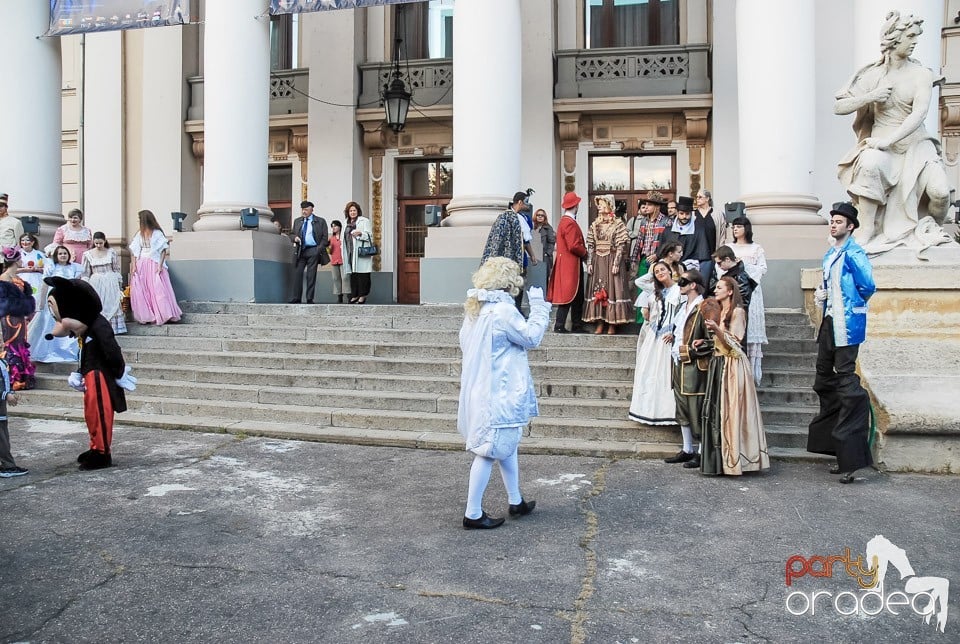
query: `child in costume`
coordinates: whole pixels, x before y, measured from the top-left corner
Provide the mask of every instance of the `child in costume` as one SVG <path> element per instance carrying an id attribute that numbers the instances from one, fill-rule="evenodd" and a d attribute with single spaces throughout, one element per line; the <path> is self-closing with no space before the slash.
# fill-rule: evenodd
<path id="1" fill-rule="evenodd" d="M 0 380 L 3 388 L 0 392 L 0 478 L 10 478 L 28 474 L 28 470 L 17 466 L 11 453 L 8 429 L 7 410 L 8 403 L 11 407 L 19 403 L 19 395 L 12 390 L 8 367 L 5 361 L 0 358 Z"/>
<path id="2" fill-rule="evenodd" d="M 482 500 L 494 463 L 498 463 L 508 496 L 510 516 L 517 517 L 527 515 L 535 508 L 535 501 L 524 501 L 519 489 L 518 446 L 523 428 L 539 413 L 526 351 L 539 346 L 549 321 L 551 305 L 544 301 L 542 288 L 533 287 L 528 290 L 530 313 L 527 321 L 516 308 L 514 299 L 524 284 L 520 266 L 514 260 L 501 257 L 490 257 L 472 277 L 474 288 L 468 291 L 465 306 L 466 315 L 459 335 L 463 358 L 457 428 L 466 440 L 466 449 L 475 455 L 470 474 L 467 505 L 463 523 L 464 529 L 489 529 L 499 527 L 505 519 L 489 517 L 482 509 Z"/>
<path id="3" fill-rule="evenodd" d="M 84 415 L 88 430 L 90 449 L 80 454 L 77 460 L 81 469 L 88 470 L 106 468 L 112 465 L 111 449 L 114 414 L 127 410 L 123 388 L 133 390 L 136 380 L 130 376 L 110 323 L 101 313 L 102 307 L 99 297 L 91 285 L 81 279 L 69 279 L 53 276 L 44 280 L 51 288 L 48 294 L 48 306 L 56 321 L 52 333 L 47 335 L 47 339 L 76 335 L 80 344 L 79 372 L 71 373 L 68 381 L 73 388 L 84 393 Z"/>

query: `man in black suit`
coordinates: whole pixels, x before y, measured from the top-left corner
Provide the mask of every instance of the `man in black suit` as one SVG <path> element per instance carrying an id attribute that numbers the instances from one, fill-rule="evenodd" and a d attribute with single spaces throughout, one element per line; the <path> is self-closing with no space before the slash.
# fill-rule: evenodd
<path id="1" fill-rule="evenodd" d="M 302 216 L 294 221 L 290 233 L 292 239 L 296 247 L 296 258 L 294 271 L 293 294 L 290 303 L 297 304 L 301 302 L 300 298 L 303 281 L 304 272 L 306 269 L 306 303 L 313 304 L 318 266 L 328 264 L 330 260 L 327 250 L 328 244 L 328 230 L 326 221 L 322 218 L 313 214 L 314 204 L 309 201 L 301 201 Z"/>

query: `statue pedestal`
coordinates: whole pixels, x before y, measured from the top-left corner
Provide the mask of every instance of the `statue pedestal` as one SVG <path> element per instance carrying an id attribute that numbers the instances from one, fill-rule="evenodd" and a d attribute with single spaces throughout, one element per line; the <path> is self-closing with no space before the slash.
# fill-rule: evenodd
<path id="1" fill-rule="evenodd" d="M 928 261 L 915 260 L 915 253 L 894 251 L 872 260 L 877 291 L 869 301 L 867 337 L 859 352 L 859 371 L 872 399 L 879 432 L 879 459 L 888 470 L 951 473 L 960 473 L 960 245 L 952 244 L 928 249 L 924 254 Z M 821 282 L 821 269 L 806 269 L 801 276 L 806 309 L 816 324 L 820 322 L 820 309 L 813 300 L 813 291 Z"/>

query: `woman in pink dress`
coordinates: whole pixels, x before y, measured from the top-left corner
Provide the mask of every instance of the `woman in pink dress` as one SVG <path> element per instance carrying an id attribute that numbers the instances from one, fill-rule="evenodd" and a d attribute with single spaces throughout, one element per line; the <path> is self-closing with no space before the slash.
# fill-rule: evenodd
<path id="1" fill-rule="evenodd" d="M 182 312 L 178 305 L 171 285 L 165 259 L 168 254 L 169 244 L 152 211 L 142 209 L 139 213 L 139 232 L 129 246 L 131 256 L 130 275 L 130 290 L 131 306 L 135 320 L 142 324 L 154 324 L 161 325 L 169 321 L 179 321 Z"/>
<path id="2" fill-rule="evenodd" d="M 67 248 L 71 254 L 71 262 L 80 263 L 84 252 L 93 247 L 93 235 L 91 230 L 83 225 L 83 213 L 78 209 L 72 209 L 67 216 L 67 222 L 56 229 L 52 244 L 46 248 L 54 248 L 61 245 Z"/>

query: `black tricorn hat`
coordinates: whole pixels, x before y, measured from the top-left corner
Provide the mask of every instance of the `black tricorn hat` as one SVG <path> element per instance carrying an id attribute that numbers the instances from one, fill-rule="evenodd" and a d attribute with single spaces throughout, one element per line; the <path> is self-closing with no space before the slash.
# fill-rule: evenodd
<path id="1" fill-rule="evenodd" d="M 834 203 L 830 212 L 831 215 L 837 214 L 847 218 L 850 223 L 852 223 L 855 229 L 859 227 L 858 214 L 857 208 L 851 202 L 838 202 Z"/>
<path id="2" fill-rule="evenodd" d="M 681 196 L 676 199 L 676 207 L 678 211 L 691 212 L 693 211 L 693 199 L 689 197 Z"/>

